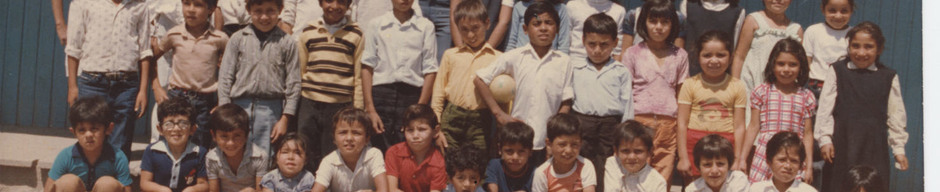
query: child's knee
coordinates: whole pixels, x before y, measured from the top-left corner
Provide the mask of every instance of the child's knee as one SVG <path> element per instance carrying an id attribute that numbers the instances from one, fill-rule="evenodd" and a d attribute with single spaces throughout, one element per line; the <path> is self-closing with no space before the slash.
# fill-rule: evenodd
<path id="1" fill-rule="evenodd" d="M 56 191 L 85 191 L 84 183 L 83 182 L 81 178 L 76 175 L 72 174 L 66 174 L 61 176 L 58 180 L 55 180 L 54 185 L 55 192 Z"/>
<path id="2" fill-rule="evenodd" d="M 113 177 L 109 176 L 105 176 L 97 179 L 92 190 L 93 191 L 123 191 L 123 187 L 124 187 L 118 180 Z"/>

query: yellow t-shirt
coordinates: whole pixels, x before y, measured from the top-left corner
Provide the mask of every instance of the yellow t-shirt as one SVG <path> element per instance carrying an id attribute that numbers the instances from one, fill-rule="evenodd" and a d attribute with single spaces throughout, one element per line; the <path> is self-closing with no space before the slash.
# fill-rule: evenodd
<path id="1" fill-rule="evenodd" d="M 688 128 L 694 130 L 716 132 L 724 132 L 731 133 L 734 129 L 734 108 L 746 108 L 747 94 L 745 86 L 742 81 L 729 75 L 720 83 L 714 84 L 704 82 L 701 73 L 685 80 L 678 96 L 678 104 L 691 104 L 691 110 Z"/>

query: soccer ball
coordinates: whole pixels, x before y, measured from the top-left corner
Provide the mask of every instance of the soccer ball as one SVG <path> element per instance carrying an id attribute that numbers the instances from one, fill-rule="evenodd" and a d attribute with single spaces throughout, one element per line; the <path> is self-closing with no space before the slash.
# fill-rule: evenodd
<path id="1" fill-rule="evenodd" d="M 516 87 L 515 89 L 515 82 L 513 78 L 508 75 L 504 74 L 496 77 L 492 80 L 489 86 L 494 98 L 498 103 L 503 104 L 508 104 L 514 99 Z"/>

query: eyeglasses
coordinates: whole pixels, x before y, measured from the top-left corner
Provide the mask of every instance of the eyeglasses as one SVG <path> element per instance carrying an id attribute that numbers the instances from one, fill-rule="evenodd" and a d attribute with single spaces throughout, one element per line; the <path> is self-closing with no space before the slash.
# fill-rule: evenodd
<path id="1" fill-rule="evenodd" d="M 191 124 L 189 121 L 183 120 L 173 123 L 175 122 L 168 122 L 170 121 L 165 122 L 162 124 L 162 128 L 165 130 L 185 130 L 190 128 Z"/>

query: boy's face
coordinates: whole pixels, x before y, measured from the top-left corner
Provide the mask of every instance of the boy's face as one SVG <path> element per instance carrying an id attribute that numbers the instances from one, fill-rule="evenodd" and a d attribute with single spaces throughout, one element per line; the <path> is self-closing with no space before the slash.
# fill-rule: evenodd
<path id="1" fill-rule="evenodd" d="M 284 143 L 282 147 L 277 151 L 276 158 L 279 171 L 286 177 L 291 177 L 295 176 L 302 171 L 304 167 L 305 157 L 305 150 L 300 147 L 293 139 Z"/>
<path id="2" fill-rule="evenodd" d="M 199 27 L 208 24 L 208 17 L 212 12 L 205 1 L 206 0 L 182 0 L 182 9 L 185 23 L 191 27 Z"/>
<path id="3" fill-rule="evenodd" d="M 799 147 L 803 146 L 793 146 L 780 151 L 774 156 L 770 160 L 770 167 L 773 174 L 773 179 L 775 183 L 788 183 L 792 182 L 795 178 L 797 173 L 801 170 L 801 160 L 799 156 Z"/>
<path id="4" fill-rule="evenodd" d="M 274 2 L 263 2 L 263 3 L 255 5 L 250 6 L 250 10 L 248 10 L 252 20 L 252 25 L 261 31 L 266 32 L 272 30 L 277 24 L 278 20 L 278 16 L 281 12 L 281 8 L 277 6 Z"/>
<path id="5" fill-rule="evenodd" d="M 631 173 L 636 173 L 643 169 L 646 165 L 648 161 L 650 156 L 650 152 L 647 146 L 643 143 L 641 139 L 635 139 L 632 141 L 620 141 L 620 142 L 616 149 L 616 153 L 617 157 L 621 164 L 621 166 Z"/>
<path id="6" fill-rule="evenodd" d="M 518 143 L 513 143 L 515 144 L 504 145 L 500 147 L 500 155 L 503 162 L 510 172 L 518 172 L 523 171 L 528 162 L 529 158 L 531 154 L 531 148 L 525 148 L 522 144 Z"/>
<path id="7" fill-rule="evenodd" d="M 323 15 L 324 21 L 328 24 L 334 24 L 339 22 L 344 18 L 345 14 L 349 7 L 348 2 L 351 0 L 320 0 L 320 5 L 323 11 Z"/>
<path id="8" fill-rule="evenodd" d="M 398 12 L 407 12 L 411 11 L 414 0 L 391 0 L 393 7 L 393 11 Z"/>
<path id="9" fill-rule="evenodd" d="M 556 35 L 558 29 L 557 22 L 551 17 L 549 13 L 541 13 L 536 16 L 528 23 L 524 26 L 524 30 L 528 36 L 532 45 L 536 47 L 547 47 L 551 46 L 554 39 Z"/>
<path id="10" fill-rule="evenodd" d="M 455 192 L 474 192 L 476 188 L 480 186 L 481 176 L 479 172 L 475 170 L 471 169 L 463 169 L 465 170 L 460 170 L 455 173 L 455 175 L 451 176 L 451 182 L 454 186 Z"/>
<path id="11" fill-rule="evenodd" d="M 489 25 L 489 21 L 482 21 L 478 19 L 467 18 L 461 20 L 457 23 L 461 37 L 462 37 L 465 44 L 475 50 L 481 48 L 486 42 L 485 38 L 486 34 L 486 30 Z"/>
<path id="12" fill-rule="evenodd" d="M 722 157 L 720 158 L 704 158 L 700 160 L 699 167 L 701 171 L 702 177 L 705 181 L 708 186 L 715 188 L 719 188 L 723 185 L 726 178 L 728 174 L 729 166 L 727 158 Z"/>
<path id="13" fill-rule="evenodd" d="M 363 125 L 357 122 L 352 122 L 340 121 L 336 123 L 334 134 L 334 143 L 342 156 L 358 156 L 361 152 L 369 139 L 366 135 L 367 135 L 366 131 Z"/>
<path id="14" fill-rule="evenodd" d="M 107 137 L 111 132 L 113 128 L 113 124 L 106 125 L 88 122 L 79 122 L 77 126 L 68 128 L 74 134 L 78 140 L 79 145 L 85 150 L 90 151 L 94 151 L 101 150 L 103 145 L 107 143 Z"/>
<path id="15" fill-rule="evenodd" d="M 218 148 L 223 151 L 227 155 L 236 155 L 244 150 L 247 138 L 247 134 L 244 130 L 240 129 L 235 129 L 227 132 L 223 131 L 212 131 L 213 136 L 215 141 L 218 145 Z"/>
<path id="16" fill-rule="evenodd" d="M 617 44 L 616 39 L 607 34 L 593 33 L 585 33 L 585 36 L 583 38 L 584 44 L 590 61 L 595 64 L 602 64 L 610 59 L 612 51 Z"/>
<path id="17" fill-rule="evenodd" d="M 552 153 L 553 159 L 553 164 L 558 165 L 566 166 L 575 163 L 580 152 L 581 143 L 581 139 L 580 135 L 574 134 L 576 135 L 562 135 L 558 136 L 551 141 L 546 142 L 551 144 L 548 146 Z"/>
<path id="18" fill-rule="evenodd" d="M 165 139 L 167 143 L 171 146 L 185 146 L 189 140 L 190 136 L 196 132 L 196 126 L 191 122 L 187 116 L 183 115 L 169 115 L 164 118 L 161 124 L 157 126 L 159 132 Z"/>
<path id="19" fill-rule="evenodd" d="M 424 120 L 413 120 L 405 127 L 403 131 L 407 140 L 407 144 L 413 152 L 418 151 L 425 151 L 430 149 L 433 135 L 436 134 L 435 129 L 431 128 Z"/>

